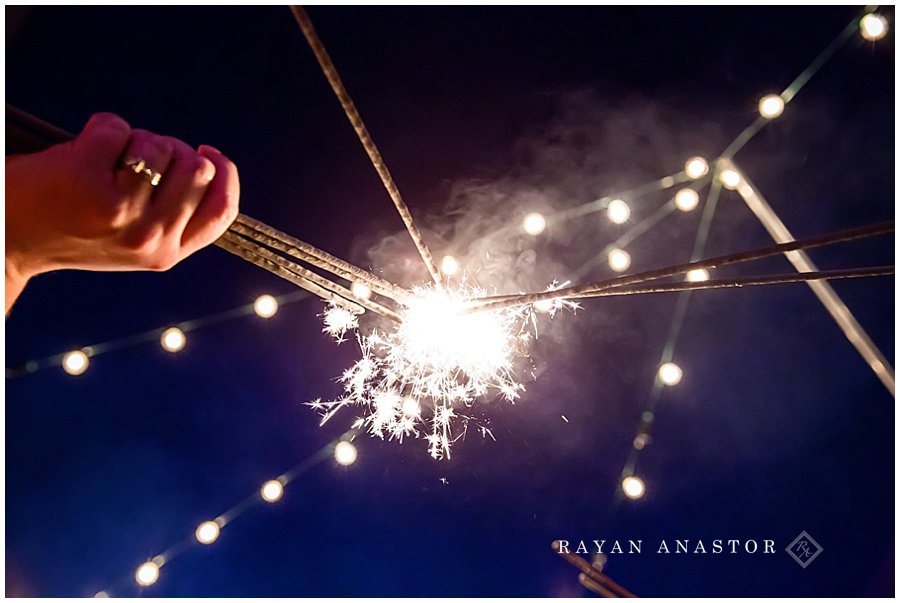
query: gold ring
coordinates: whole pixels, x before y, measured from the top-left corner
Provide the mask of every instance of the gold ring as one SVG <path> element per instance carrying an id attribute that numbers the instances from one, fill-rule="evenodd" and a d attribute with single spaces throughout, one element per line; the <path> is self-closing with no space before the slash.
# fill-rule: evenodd
<path id="1" fill-rule="evenodd" d="M 163 175 L 159 172 L 155 171 L 148 167 L 144 159 L 137 157 L 129 157 L 123 160 L 123 167 L 128 169 L 139 175 L 143 176 L 147 180 L 151 186 L 157 186 L 160 182 Z"/>

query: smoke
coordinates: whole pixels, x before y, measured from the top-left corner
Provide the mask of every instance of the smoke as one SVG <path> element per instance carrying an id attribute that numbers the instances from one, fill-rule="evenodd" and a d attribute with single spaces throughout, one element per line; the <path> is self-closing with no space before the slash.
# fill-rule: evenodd
<path id="1" fill-rule="evenodd" d="M 580 90 L 551 96 L 549 118 L 528 125 L 517 141 L 499 141 L 494 144 L 513 156 L 512 168 L 492 179 L 461 179 L 451 186 L 445 202 L 419 223 L 438 262 L 445 255 L 453 255 L 463 267 L 462 277 L 490 291 L 502 294 L 541 290 L 554 281 L 567 281 L 589 261 L 604 267 L 606 259 L 595 257 L 625 228 L 609 224 L 601 210 L 602 202 L 568 219 L 561 213 L 679 171 L 688 155 L 714 152 L 724 145 L 718 125 L 709 121 L 687 122 L 673 111 L 641 96 L 612 100 L 596 90 Z M 428 279 L 408 240 L 408 235 L 400 230 L 368 246 L 366 253 L 368 263 L 389 278 L 405 284 Z M 672 190 L 654 198 L 626 199 L 632 206 L 633 221 L 650 214 L 672 196 Z M 521 226 L 524 215 L 535 211 L 547 217 L 547 230 L 537 237 L 525 233 Z"/>

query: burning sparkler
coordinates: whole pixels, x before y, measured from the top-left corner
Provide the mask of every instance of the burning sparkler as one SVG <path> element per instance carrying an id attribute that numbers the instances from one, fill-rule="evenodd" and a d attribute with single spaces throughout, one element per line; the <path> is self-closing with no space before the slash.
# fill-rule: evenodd
<path id="1" fill-rule="evenodd" d="M 314 400 L 309 405 L 323 413 L 323 424 L 345 406 L 358 406 L 363 412 L 354 425 L 378 437 L 401 441 L 404 437 L 425 435 L 431 456 L 437 459 L 449 457 L 451 444 L 464 433 L 470 417 L 463 413 L 481 398 L 492 395 L 514 402 L 525 389 L 517 375 L 527 358 L 529 346 L 537 334 L 535 311 L 551 315 L 562 308 L 577 308 L 576 303 L 560 299 L 534 306 L 524 305 L 479 313 L 471 313 L 472 300 L 484 297 L 485 291 L 477 287 L 461 285 L 457 290 L 445 292 L 431 286 L 416 287 L 400 314 L 402 323 L 390 333 L 375 328 L 367 335 L 359 333 L 357 318 L 343 307 L 331 306 L 325 314 L 326 331 L 340 341 L 348 330 L 356 331 L 362 357 L 339 378 L 344 388 L 343 396 L 333 401 Z M 490 431 L 482 425 L 482 433 L 490 436 Z"/>

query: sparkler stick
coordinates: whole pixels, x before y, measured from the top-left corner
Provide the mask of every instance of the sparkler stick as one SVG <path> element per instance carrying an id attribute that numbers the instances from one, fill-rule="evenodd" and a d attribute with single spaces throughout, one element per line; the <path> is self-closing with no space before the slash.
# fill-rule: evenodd
<path id="1" fill-rule="evenodd" d="M 680 264 L 657 269 L 560 289 L 536 293 L 514 296 L 486 297 L 471 301 L 480 305 L 469 308 L 470 312 L 490 311 L 557 299 L 591 296 L 602 291 L 628 285 L 632 285 L 685 273 L 695 269 L 720 267 L 726 265 L 756 260 L 783 254 L 787 252 L 818 247 L 882 235 L 894 231 L 894 225 L 891 221 L 867 226 L 850 229 L 797 241 Z"/>
<path id="2" fill-rule="evenodd" d="M 293 274 L 306 284 L 316 286 L 317 290 L 308 289 L 327 300 L 342 306 L 356 313 L 362 313 L 360 306 L 397 322 L 401 322 L 401 318 L 396 313 L 373 301 L 354 296 L 350 290 L 327 279 L 239 236 L 232 232 L 226 232 L 220 240 L 237 246 L 267 263 L 275 264 L 280 268 Z M 323 290 L 334 295 L 323 296 L 318 289 Z"/>
<path id="3" fill-rule="evenodd" d="M 618 598 L 616 595 L 598 583 L 592 580 L 584 573 L 579 573 L 578 579 L 580 584 L 589 590 L 606 598 Z"/>
<path id="4" fill-rule="evenodd" d="M 629 598 L 635 598 L 635 595 L 602 572 L 598 570 L 580 556 L 574 553 L 568 552 L 561 552 L 559 541 L 553 541 L 551 547 L 558 555 L 575 567 L 587 578 L 597 583 L 606 589 L 612 592 L 613 596 Z"/>
<path id="5" fill-rule="evenodd" d="M 618 287 L 590 293 L 586 293 L 569 297 L 578 299 L 599 297 L 700 290 L 708 289 L 737 288 L 825 280 L 834 280 L 893 275 L 895 271 L 893 266 L 879 266 L 866 268 L 795 273 L 726 279 L 719 279 L 697 282 L 686 282 L 630 287 Z"/>
<path id="6" fill-rule="evenodd" d="M 383 183 L 420 255 L 436 285 L 440 290 L 444 289 L 441 275 L 427 246 L 421 233 L 413 222 L 413 218 L 379 151 L 362 120 L 338 73 L 336 68 L 318 36 L 306 12 L 302 7 L 294 5 L 291 10 L 331 87 L 338 99 L 358 137 Z"/>
<path id="7" fill-rule="evenodd" d="M 357 281 L 365 284 L 373 291 L 396 301 L 406 301 L 413 295 L 407 290 L 352 264 L 241 213 L 231 226 L 230 230 L 285 253 L 351 281 Z"/>
<path id="8" fill-rule="evenodd" d="M 270 260 L 257 256 L 254 252 L 227 238 L 223 237 L 216 242 L 217 246 L 278 276 L 326 300 L 334 303 L 356 314 L 360 314 L 365 311 L 362 307 L 341 297 L 298 275 Z"/>

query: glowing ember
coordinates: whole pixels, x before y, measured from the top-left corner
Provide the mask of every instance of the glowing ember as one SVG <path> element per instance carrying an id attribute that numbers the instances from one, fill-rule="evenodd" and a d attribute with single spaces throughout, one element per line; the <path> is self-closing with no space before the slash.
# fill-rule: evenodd
<path id="1" fill-rule="evenodd" d="M 358 328 L 358 317 L 348 310 L 342 307 L 330 304 L 323 316 L 325 326 L 322 331 L 334 337 L 340 344 L 344 339 L 345 332 Z"/>
<path id="2" fill-rule="evenodd" d="M 309 405 L 323 412 L 323 424 L 344 406 L 355 405 L 365 410 L 353 427 L 366 429 L 374 436 L 402 441 L 404 436 L 423 437 L 428 441 L 430 454 L 437 459 L 449 457 L 451 443 L 465 433 L 470 417 L 459 412 L 473 405 L 478 398 L 493 394 L 513 402 L 524 389 L 515 376 L 518 363 L 527 356 L 527 348 L 533 337 L 527 326 L 535 320 L 532 308 L 525 306 L 491 312 L 467 313 L 472 300 L 486 295 L 482 290 L 464 286 L 448 294 L 429 287 L 413 288 L 414 298 L 400 313 L 403 321 L 395 331 L 388 333 L 375 329 L 368 335 L 356 334 L 363 356 L 339 378 L 344 386 L 344 397 L 329 402 L 315 401 Z M 357 328 L 356 316 L 336 313 L 342 309 L 331 307 L 325 312 L 326 332 L 333 334 Z M 551 314 L 561 307 L 576 307 L 572 302 L 553 300 Z M 482 426 L 482 434 L 493 437 L 489 430 Z M 353 318 L 352 323 L 341 322 L 347 315 Z"/>

